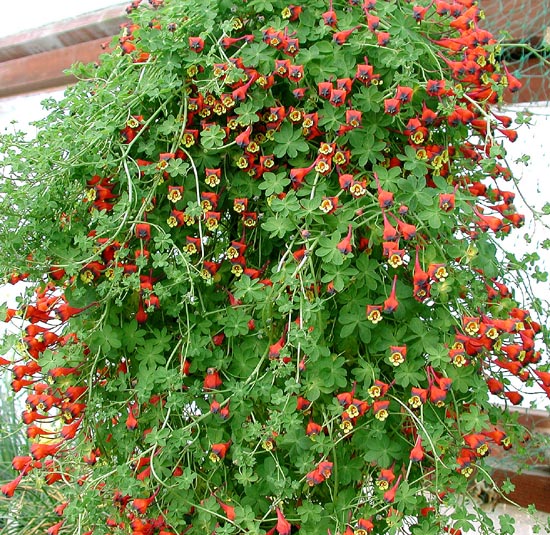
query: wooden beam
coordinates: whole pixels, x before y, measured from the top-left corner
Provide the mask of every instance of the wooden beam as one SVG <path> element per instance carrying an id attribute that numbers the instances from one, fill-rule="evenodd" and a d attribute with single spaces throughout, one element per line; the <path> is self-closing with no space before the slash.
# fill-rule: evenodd
<path id="1" fill-rule="evenodd" d="M 127 21 L 122 5 L 102 10 L 54 23 L 6 37 L 0 39 L 0 62 L 4 62 L 70 46 L 96 40 L 103 36 L 107 40 L 118 33 L 121 24 Z"/>
<path id="2" fill-rule="evenodd" d="M 76 62 L 88 63 L 97 61 L 102 51 L 101 44 L 110 42 L 113 36 L 119 33 L 120 25 L 128 21 L 122 5 L 91 13 L 0 39 L 0 97 L 6 97 L 54 88 L 72 83 L 76 80 L 63 72 Z"/>
<path id="3" fill-rule="evenodd" d="M 102 51 L 101 46 L 105 39 L 101 38 L 91 41 L 72 45 L 61 48 L 27 56 L 0 63 L 0 98 L 63 86 L 76 82 L 75 78 L 64 73 L 66 69 L 76 62 L 88 63 L 97 61 L 99 55 Z"/>

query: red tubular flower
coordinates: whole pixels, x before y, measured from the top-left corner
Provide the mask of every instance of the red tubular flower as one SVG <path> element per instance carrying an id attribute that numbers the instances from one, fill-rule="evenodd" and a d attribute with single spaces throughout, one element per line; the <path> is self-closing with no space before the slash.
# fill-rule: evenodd
<path id="1" fill-rule="evenodd" d="M 393 313 L 397 308 L 399 303 L 396 297 L 396 291 L 397 275 L 395 275 L 393 281 L 391 291 L 389 296 L 384 302 L 383 309 L 384 313 Z"/>
<path id="2" fill-rule="evenodd" d="M 135 227 L 135 234 L 138 239 L 141 239 L 147 241 L 149 240 L 151 236 L 151 232 L 150 225 L 147 223 L 138 223 Z"/>
<path id="3" fill-rule="evenodd" d="M 366 16 L 368 29 L 373 32 L 377 30 L 379 28 L 380 22 L 380 18 L 374 15 L 367 13 Z"/>
<path id="4" fill-rule="evenodd" d="M 315 165 L 315 161 L 312 165 L 306 168 L 295 168 L 291 169 L 289 173 L 292 187 L 296 190 L 302 186 L 304 180 L 308 173 L 312 170 Z"/>
<path id="5" fill-rule="evenodd" d="M 291 61 L 289 60 L 275 60 L 275 69 L 274 73 L 283 78 L 287 78 L 291 65 Z"/>
<path id="6" fill-rule="evenodd" d="M 339 175 L 339 183 L 340 187 L 344 190 L 349 190 L 350 186 L 354 183 L 354 179 L 353 175 L 349 174 L 341 174 L 343 175 Z"/>
<path id="7" fill-rule="evenodd" d="M 211 445 L 211 452 L 208 457 L 214 462 L 218 462 L 223 459 L 224 459 L 230 446 L 232 442 L 230 439 L 227 443 L 219 443 Z"/>
<path id="8" fill-rule="evenodd" d="M 337 25 L 337 16 L 335 12 L 331 8 L 330 10 L 322 14 L 322 18 L 325 25 L 335 28 Z"/>
<path id="9" fill-rule="evenodd" d="M 47 531 L 47 535 L 58 535 L 62 526 L 64 525 L 65 519 L 63 519 L 50 527 Z"/>
<path id="10" fill-rule="evenodd" d="M 444 211 L 449 212 L 455 208 L 455 193 L 440 193 L 439 198 L 439 208 Z"/>
<path id="11" fill-rule="evenodd" d="M 426 91 L 430 96 L 437 97 L 443 96 L 445 92 L 445 83 L 446 83 L 444 79 L 438 80 L 431 80 L 433 79 L 427 81 L 426 86 Z"/>
<path id="12" fill-rule="evenodd" d="M 390 468 L 384 468 L 380 470 L 380 474 L 376 480 L 376 486 L 381 490 L 388 490 L 395 479 L 395 475 L 393 472 L 393 466 Z"/>
<path id="13" fill-rule="evenodd" d="M 422 441 L 420 435 L 418 435 L 415 444 L 414 448 L 410 451 L 409 459 L 414 462 L 419 462 L 423 460 L 424 456 L 424 451 L 422 447 Z"/>
<path id="14" fill-rule="evenodd" d="M 235 139 L 235 143 L 241 148 L 246 148 L 250 143 L 250 136 L 252 132 L 252 127 L 248 125 L 247 129 L 240 133 Z"/>
<path id="15" fill-rule="evenodd" d="M 393 487 L 385 492 L 383 496 L 384 501 L 388 503 L 392 503 L 395 499 L 396 493 L 402 476 L 400 475 L 397 480 Z"/>
<path id="16" fill-rule="evenodd" d="M 522 85 L 520 81 L 514 76 L 510 73 L 506 65 L 503 65 L 506 74 L 507 86 L 510 91 L 514 93 L 518 91 L 521 89 Z"/>
<path id="17" fill-rule="evenodd" d="M 352 225 L 348 225 L 348 232 L 346 236 L 337 244 L 336 248 L 344 255 L 350 254 L 352 250 L 351 240 L 352 236 Z"/>
<path id="18" fill-rule="evenodd" d="M 333 214 L 338 207 L 339 198 L 336 195 L 331 197 L 323 197 L 322 201 L 319 207 L 320 210 L 326 214 Z"/>
<path id="19" fill-rule="evenodd" d="M 504 384 L 500 381 L 492 377 L 490 377 L 486 379 L 486 383 L 488 387 L 490 392 L 494 395 L 498 395 L 502 393 L 504 390 Z"/>
<path id="20" fill-rule="evenodd" d="M 69 503 L 70 502 L 63 502 L 56 506 L 54 509 L 55 514 L 59 516 L 63 516 L 65 510 Z"/>
<path id="21" fill-rule="evenodd" d="M 395 98 L 397 100 L 402 104 L 408 103 L 412 100 L 413 90 L 411 87 L 403 86 L 397 86 Z"/>
<path id="22" fill-rule="evenodd" d="M 216 499 L 218 503 L 224 512 L 225 515 L 228 520 L 233 521 L 234 521 L 236 517 L 235 508 L 223 502 L 218 498 L 216 496 Z"/>
<path id="23" fill-rule="evenodd" d="M 507 391 L 505 392 L 504 393 L 505 397 L 514 405 L 519 405 L 523 401 L 523 397 L 519 392 L 515 391 Z"/>
<path id="24" fill-rule="evenodd" d="M 383 319 L 382 314 L 383 307 L 379 305 L 367 305 L 366 310 L 366 316 L 368 320 L 375 324 L 379 322 Z"/>
<path id="25" fill-rule="evenodd" d="M 384 210 L 382 210 L 383 222 L 383 228 L 384 226 L 383 234 L 383 238 L 384 242 L 395 242 L 398 237 L 398 232 L 389 222 Z"/>
<path id="26" fill-rule="evenodd" d="M 201 271 L 201 276 L 206 280 L 213 278 L 216 274 L 220 267 L 221 263 L 218 263 L 210 261 L 204 261 L 203 264 L 203 268 Z"/>
<path id="27" fill-rule="evenodd" d="M 318 466 L 317 468 L 321 475 L 326 479 L 330 477 L 332 475 L 333 463 L 329 461 L 321 461 Z"/>
<path id="28" fill-rule="evenodd" d="M 32 468 L 31 466 L 34 459 L 30 456 L 17 456 L 13 458 L 11 463 L 13 468 L 18 471 L 23 471 L 26 473 Z"/>
<path id="29" fill-rule="evenodd" d="M 496 444 L 505 448 L 506 449 L 508 445 L 511 445 L 509 437 L 504 432 L 496 428 L 490 431 L 484 431 L 482 432 L 487 438 L 491 440 Z"/>
<path id="30" fill-rule="evenodd" d="M 332 82 L 326 81 L 322 82 L 317 83 L 318 89 L 318 93 L 319 97 L 324 99 L 327 100 L 330 98 L 332 90 L 333 90 L 333 86 Z"/>
<path id="31" fill-rule="evenodd" d="M 380 182 L 376 173 L 375 172 L 374 177 L 376 182 L 378 193 L 378 198 L 379 204 L 381 209 L 386 209 L 392 206 L 394 202 L 393 193 L 382 189 Z"/>
<path id="32" fill-rule="evenodd" d="M 286 342 L 286 330 L 285 330 L 280 339 L 269 347 L 269 354 L 268 354 L 270 359 L 274 359 L 279 358 L 281 352 Z"/>
<path id="33" fill-rule="evenodd" d="M 46 443 L 33 443 L 30 448 L 32 457 L 36 460 L 40 460 L 48 456 L 55 456 L 61 446 L 61 442 L 52 444 Z"/>
<path id="34" fill-rule="evenodd" d="M 222 380 L 216 368 L 208 368 L 204 379 L 203 386 L 205 391 L 215 390 L 219 388 L 222 384 Z"/>
<path id="35" fill-rule="evenodd" d="M 533 371 L 540 380 L 545 387 L 550 387 L 550 372 L 546 372 L 537 370 L 533 370 Z"/>
<path id="36" fill-rule="evenodd" d="M 137 409 L 135 405 L 129 405 L 128 408 L 128 416 L 126 420 L 126 428 L 129 430 L 134 430 L 136 429 L 138 425 L 138 421 L 136 417 L 136 413 Z"/>
<path id="37" fill-rule="evenodd" d="M 394 216 L 394 218 L 397 223 L 399 232 L 404 239 L 408 241 L 415 238 L 417 230 L 415 225 L 410 224 L 406 223 Z"/>
<path id="38" fill-rule="evenodd" d="M 497 130 L 499 131 L 507 137 L 509 141 L 513 142 L 517 140 L 518 134 L 517 130 L 498 128 Z"/>
<path id="39" fill-rule="evenodd" d="M 391 36 L 389 32 L 378 32 L 377 35 L 377 42 L 379 46 L 385 46 L 389 43 Z"/>
<path id="40" fill-rule="evenodd" d="M 369 533 L 374 529 L 374 525 L 371 519 L 360 518 L 357 522 L 357 530 L 353 533 L 355 534 L 359 530 L 363 530 Z"/>
<path id="41" fill-rule="evenodd" d="M 429 388 L 430 401 L 438 406 L 442 406 L 446 399 L 447 391 L 440 388 L 432 384 Z"/>
<path id="42" fill-rule="evenodd" d="M 307 91 L 307 88 L 303 87 L 297 87 L 299 88 L 294 88 L 292 91 L 293 95 L 296 99 L 301 100 L 306 97 L 305 96 Z"/>
<path id="43" fill-rule="evenodd" d="M 407 352 L 407 346 L 390 346 L 390 356 L 389 358 L 392 365 L 397 366 L 401 365 L 405 361 Z"/>
<path id="44" fill-rule="evenodd" d="M 355 78 L 365 85 L 369 85 L 373 80 L 378 79 L 379 75 L 374 75 L 373 66 L 369 64 L 365 58 L 366 64 L 357 64 Z"/>
<path id="45" fill-rule="evenodd" d="M 26 433 L 28 438 L 35 438 L 38 436 L 44 436 L 49 435 L 54 433 L 50 431 L 47 431 L 35 425 L 32 425 L 27 427 Z"/>
<path id="46" fill-rule="evenodd" d="M 487 443 L 487 437 L 480 433 L 478 434 L 469 434 L 464 436 L 463 438 L 466 444 L 480 456 L 485 456 L 489 453 L 489 449 Z"/>
<path id="47" fill-rule="evenodd" d="M 378 398 L 382 397 L 386 394 L 389 389 L 391 385 L 383 382 L 379 380 L 376 380 L 374 385 L 370 387 L 368 391 L 369 395 L 373 398 Z"/>
<path id="48" fill-rule="evenodd" d="M 424 7 L 415 5 L 414 7 L 413 5 L 413 17 L 417 22 L 421 22 L 424 18 L 428 9 L 428 7 Z"/>
<path id="49" fill-rule="evenodd" d="M 346 91 L 346 93 L 351 93 L 353 84 L 353 79 L 347 77 L 345 78 L 341 78 L 337 79 L 336 84 L 336 88 L 342 90 Z M 349 109 L 346 113 L 346 118 L 348 117 L 348 112 L 352 112 L 352 115 L 359 114 L 358 118 L 358 122 L 360 122 L 361 111 L 353 110 Z"/>
<path id="50" fill-rule="evenodd" d="M 305 411 L 309 409 L 311 405 L 311 401 L 310 401 L 305 398 L 301 396 L 298 396 L 297 401 L 296 409 L 299 411 Z"/>
<path id="51" fill-rule="evenodd" d="M 230 414 L 229 402 L 228 404 L 221 408 L 219 412 L 219 415 L 222 420 L 226 420 L 229 418 Z"/>
<path id="52" fill-rule="evenodd" d="M 189 37 L 189 46 L 191 50 L 197 53 L 201 53 L 204 48 L 205 44 L 203 39 L 199 37 Z"/>
<path id="53" fill-rule="evenodd" d="M 321 433 L 322 429 L 321 425 L 318 424 L 310 420 L 307 425 L 306 428 L 306 435 L 308 436 L 312 436 L 317 435 Z"/>
<path id="54" fill-rule="evenodd" d="M 373 408 L 374 416 L 381 421 L 385 420 L 389 416 L 388 409 L 390 404 L 389 400 L 381 400 L 373 402 Z"/>
<path id="55" fill-rule="evenodd" d="M 346 43 L 353 31 L 354 31 L 360 27 L 358 26 L 357 26 L 350 29 L 337 32 L 333 34 L 333 40 L 336 44 L 341 46 L 342 45 Z"/>
<path id="56" fill-rule="evenodd" d="M 419 247 L 416 248 L 415 265 L 413 275 L 413 281 L 415 285 L 422 287 L 426 286 L 428 282 L 429 278 L 428 273 L 422 270 L 419 259 Z"/>
<path id="57" fill-rule="evenodd" d="M 277 518 L 276 530 L 279 535 L 290 535 L 291 531 L 291 526 L 284 516 L 281 510 L 277 506 L 276 510 Z"/>
<path id="58" fill-rule="evenodd" d="M 5 497 L 9 498 L 13 497 L 13 495 L 16 489 L 20 483 L 22 479 L 24 474 L 20 473 L 15 479 L 10 482 L 7 483 L 0 488 L 0 490 Z"/>
<path id="59" fill-rule="evenodd" d="M 298 20 L 302 11 L 303 8 L 300 6 L 294 5 L 290 4 L 292 5 L 287 6 L 288 12 L 289 10 L 290 15 L 288 20 L 292 22 Z"/>
<path id="60" fill-rule="evenodd" d="M 154 500 L 158 492 L 158 489 L 148 498 L 137 498 L 133 500 L 131 504 L 134 509 L 141 515 L 145 515 L 149 506 Z"/>
<path id="61" fill-rule="evenodd" d="M 79 427 L 82 422 L 82 419 L 78 419 L 73 422 L 65 425 L 64 425 L 59 434 L 66 440 L 74 438 Z"/>
<path id="62" fill-rule="evenodd" d="M 390 115 L 395 115 L 400 112 L 401 101 L 395 98 L 389 98 L 384 100 L 384 112 Z"/>
<path id="63" fill-rule="evenodd" d="M 217 186 L 220 182 L 221 174 L 221 169 L 219 168 L 205 168 L 205 180 L 206 184 L 212 187 L 213 187 Z"/>
<path id="64" fill-rule="evenodd" d="M 306 473 L 306 480 L 309 486 L 314 486 L 324 482 L 325 478 L 320 472 L 317 468 L 308 473 L 307 475 Z"/>
<path id="65" fill-rule="evenodd" d="M 345 90 L 341 89 L 331 89 L 329 100 L 329 101 L 333 106 L 338 107 L 342 106 L 345 102 L 346 96 L 347 96 L 347 92 Z"/>
<path id="66" fill-rule="evenodd" d="M 296 83 L 299 83 L 302 79 L 304 75 L 304 66 L 302 65 L 291 65 L 288 75 L 289 80 Z"/>
<path id="67" fill-rule="evenodd" d="M 409 405 L 410 405 L 414 408 L 418 408 L 427 401 L 428 395 L 428 389 L 417 387 L 411 387 L 411 396 L 408 401 Z"/>
<path id="68" fill-rule="evenodd" d="M 346 124 L 354 128 L 358 128 L 361 124 L 362 118 L 362 112 L 361 112 L 357 110 L 349 109 L 347 110 L 346 111 Z"/>

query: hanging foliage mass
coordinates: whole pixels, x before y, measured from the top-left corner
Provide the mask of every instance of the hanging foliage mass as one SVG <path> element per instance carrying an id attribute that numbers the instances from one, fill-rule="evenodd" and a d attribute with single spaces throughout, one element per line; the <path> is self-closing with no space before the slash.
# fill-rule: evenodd
<path id="1" fill-rule="evenodd" d="M 2 267 L 12 283 L 25 279 L 30 288 L 17 309 L 5 309 L 6 319 L 20 325 L 20 334 L 6 336 L 15 353 L 0 363 L 13 374 L 13 390 L 26 392 L 25 423 L 31 446 L 12 462 L 17 476 L 1 490 L 10 497 L 22 481 L 56 485 L 65 498 L 49 534 L 345 534 L 388 533 L 457 534 L 473 525 L 466 498 L 471 481 L 491 481 L 484 457 L 518 445 L 527 437 L 506 408 L 523 400 L 517 385 L 531 384 L 550 394 L 550 371 L 534 341 L 541 328 L 510 288 L 513 275 L 497 254 L 496 240 L 524 222 L 514 207 L 502 140 L 516 138 L 511 119 L 494 110 L 505 92 L 518 90 L 519 83 L 498 60 L 499 43 L 483 26 L 483 13 L 474 1 L 311 0 L 296 6 L 281 0 L 150 0 L 148 5 L 137 0 L 127 8 L 131 20 L 97 66 L 74 66 L 79 81 L 58 104 L 53 101 L 32 142 L 18 132 L 2 137 L 5 169 L 1 202 Z M 490 404 L 490 394 L 501 397 L 504 408 Z M 478 511 L 486 533 L 493 531 L 482 511 Z"/>

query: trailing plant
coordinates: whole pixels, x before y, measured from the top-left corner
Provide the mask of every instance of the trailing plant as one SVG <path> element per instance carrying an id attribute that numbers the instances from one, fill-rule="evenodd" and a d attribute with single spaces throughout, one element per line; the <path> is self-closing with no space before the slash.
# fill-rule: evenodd
<path id="1" fill-rule="evenodd" d="M 299 6 L 280 1 L 151 0 L 148 5 L 135 1 L 128 8 L 131 20 L 98 64 L 72 68 L 80 79 L 59 102 L 47 102 L 50 112 L 32 142 L 15 132 L 1 138 L 5 155 L 1 225 L 3 271 L 12 283 L 25 279 L 30 289 L 17 308 L 5 308 L 6 321 L 22 321 L 20 334 L 8 335 L 2 365 L 12 373 L 14 391 L 26 391 L 27 409 L 22 413 L 31 447 L 12 460 L 17 476 L 1 490 L 10 497 L 25 480 L 40 474 L 64 496 L 49 534 L 287 534 L 460 533 L 481 517 L 480 534 L 497 532 L 482 510 L 473 515 L 467 508 L 469 482 L 490 479 L 483 459 L 494 450 L 512 448 L 529 437 L 505 408 L 522 400 L 517 384 L 534 385 L 550 393 L 550 373 L 535 340 L 542 329 L 510 287 L 515 274 L 500 262 L 496 242 L 524 221 L 514 207 L 502 140 L 517 137 L 510 118 L 494 110 L 506 91 L 516 91 L 520 83 L 496 58 L 500 45 L 483 26 L 482 10 L 472 1 L 309 1 Z M 504 517 L 499 533 L 513 533 L 512 521 Z M 490 394 L 501 397 L 504 407 L 490 404 Z"/>

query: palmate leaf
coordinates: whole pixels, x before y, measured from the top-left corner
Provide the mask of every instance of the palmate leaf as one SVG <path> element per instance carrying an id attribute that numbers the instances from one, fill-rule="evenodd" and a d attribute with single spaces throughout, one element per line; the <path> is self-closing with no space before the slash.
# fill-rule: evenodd
<path id="1" fill-rule="evenodd" d="M 296 158 L 299 153 L 304 153 L 309 151 L 309 146 L 303 139 L 302 133 L 299 129 L 295 129 L 291 124 L 285 122 L 281 127 L 274 135 L 274 139 L 276 143 L 274 147 L 274 155 L 280 158 L 287 156 L 290 158 Z"/>

